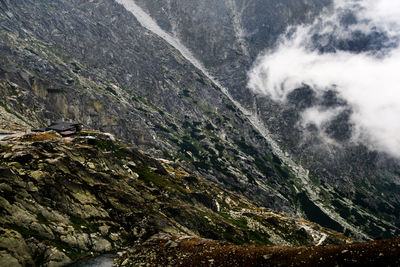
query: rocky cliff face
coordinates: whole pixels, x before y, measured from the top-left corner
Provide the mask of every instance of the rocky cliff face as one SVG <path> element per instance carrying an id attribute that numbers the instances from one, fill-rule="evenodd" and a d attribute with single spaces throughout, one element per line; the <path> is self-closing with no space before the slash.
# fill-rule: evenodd
<path id="1" fill-rule="evenodd" d="M 214 1 L 210 0 L 202 1 L 187 1 L 183 2 L 174 0 L 166 1 L 152 0 L 148 1 L 138 0 L 137 3 L 142 7 L 166 30 L 176 35 L 204 64 L 214 75 L 224 83 L 237 98 L 247 98 L 243 92 L 246 86 L 247 72 L 255 58 L 267 48 L 273 46 L 280 35 L 286 30 L 287 26 L 311 21 L 320 10 L 330 4 L 332 0 L 314 1 L 293 1 L 289 0 L 281 1 L 268 1 L 252 0 L 248 1 L 234 0 Z"/>
<path id="2" fill-rule="evenodd" d="M 367 151 L 365 147 L 348 147 L 345 151 L 336 150 L 333 154 L 319 151 L 317 142 L 302 143 L 302 132 L 295 127 L 302 106 L 324 100 L 317 99 L 304 88 L 292 95 L 288 106 L 282 106 L 264 97 L 256 97 L 245 89 L 247 69 L 260 51 L 272 45 L 287 25 L 307 21 L 330 1 L 175 1 L 137 1 L 164 29 L 178 36 L 202 62 L 204 66 L 222 82 L 242 105 L 256 112 L 273 134 L 282 150 L 277 149 L 254 125 L 252 121 L 224 94 L 222 90 L 172 46 L 157 35 L 141 26 L 133 14 L 113 0 L 88 1 L 77 0 L 69 1 L 7 1 L 0 2 L 1 48 L 0 100 L 3 113 L 12 118 L 23 128 L 43 126 L 51 120 L 66 118 L 76 120 L 94 129 L 111 132 L 128 143 L 134 144 L 154 156 L 176 161 L 192 173 L 246 196 L 260 205 L 295 216 L 305 217 L 338 231 L 346 231 L 360 239 L 398 235 L 400 226 L 398 220 L 399 206 L 397 162 Z M 342 136 L 347 130 L 332 125 L 332 135 Z M 310 175 L 305 169 L 289 160 L 291 157 L 312 171 Z M 333 156 L 338 160 L 331 164 Z"/>
<path id="3" fill-rule="evenodd" d="M 154 159 L 136 149 L 129 147 L 105 134 L 91 131 L 86 131 L 74 138 L 62 138 L 54 133 L 20 135 L 19 137 L 8 137 L 0 142 L 0 219 L 0 265 L 11 264 L 15 266 L 60 266 L 85 256 L 119 250 L 136 244 L 140 244 L 153 236 L 191 236 L 223 240 L 240 244 L 275 245 L 311 245 L 342 244 L 350 240 L 343 235 L 338 234 L 306 221 L 290 218 L 258 206 L 242 196 L 223 189 L 191 173 L 185 167 L 171 161 Z"/>

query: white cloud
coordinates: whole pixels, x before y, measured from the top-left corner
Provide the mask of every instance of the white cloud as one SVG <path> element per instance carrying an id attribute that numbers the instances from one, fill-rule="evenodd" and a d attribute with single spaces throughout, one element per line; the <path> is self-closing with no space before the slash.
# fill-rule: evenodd
<path id="1" fill-rule="evenodd" d="M 291 34 L 286 34 L 275 49 L 267 52 L 259 58 L 249 73 L 249 87 L 255 92 L 268 95 L 276 101 L 284 102 L 289 93 L 305 84 L 309 85 L 318 93 L 328 90 L 335 90 L 352 108 L 351 122 L 354 126 L 354 139 L 363 142 L 372 149 L 383 151 L 400 158 L 400 49 L 397 45 L 400 35 L 400 0 L 335 0 L 334 5 L 334 12 L 328 11 L 315 20 L 314 24 L 297 26 Z M 378 42 L 381 47 L 380 51 L 376 51 L 376 45 L 369 49 L 356 51 L 343 49 L 324 51 L 319 48 L 329 44 L 332 38 L 350 40 L 356 31 L 366 34 L 381 33 L 386 37 Z M 310 114 L 303 114 L 303 121 L 317 121 L 322 118 L 327 119 L 326 114 L 335 114 L 334 110 L 322 112 L 315 108 Z M 353 13 L 358 23 L 344 25 L 340 23 L 342 16 L 350 11 Z M 316 35 L 320 36 L 319 40 L 312 39 Z"/>
<path id="2" fill-rule="evenodd" d="M 322 129 L 325 127 L 327 123 L 333 119 L 343 111 L 343 107 L 338 107 L 330 109 L 326 109 L 319 107 L 313 107 L 306 109 L 302 114 L 302 118 L 301 122 L 303 127 L 306 127 L 311 124 L 315 125 L 318 129 Z"/>

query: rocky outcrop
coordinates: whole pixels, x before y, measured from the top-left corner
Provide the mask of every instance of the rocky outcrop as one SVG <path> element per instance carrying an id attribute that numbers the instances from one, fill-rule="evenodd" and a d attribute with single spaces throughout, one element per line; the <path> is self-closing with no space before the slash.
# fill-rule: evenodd
<path id="1" fill-rule="evenodd" d="M 118 250 L 135 244 L 139 244 L 156 235 L 181 236 L 185 235 L 229 241 L 237 244 L 302 245 L 341 244 L 351 240 L 346 237 L 309 222 L 291 218 L 264 208 L 260 208 L 244 197 L 223 189 L 196 176 L 179 164 L 174 162 L 154 159 L 138 150 L 111 139 L 109 135 L 91 131 L 85 131 L 75 138 L 63 138 L 53 133 L 48 133 L 8 137 L 0 143 L 0 251 L 0 262 L 13 262 L 16 266 L 23 265 L 60 266 L 86 256 Z M 95 142 L 88 143 L 86 136 L 95 137 Z"/>

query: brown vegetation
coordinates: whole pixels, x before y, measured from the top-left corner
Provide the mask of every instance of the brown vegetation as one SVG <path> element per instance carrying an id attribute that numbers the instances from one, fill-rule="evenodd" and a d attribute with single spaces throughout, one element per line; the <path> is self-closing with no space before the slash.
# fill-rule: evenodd
<path id="1" fill-rule="evenodd" d="M 399 266 L 400 260 L 400 239 L 384 240 L 369 242 L 344 245 L 304 247 L 264 246 L 239 246 L 228 243 L 188 237 L 184 238 L 173 237 L 168 239 L 166 238 L 157 239 L 144 245 L 136 247 L 121 257 L 118 261 L 119 266 L 130 266 L 142 263 L 148 263 L 152 266 L 169 264 L 173 266 L 177 265 L 188 266 Z"/>

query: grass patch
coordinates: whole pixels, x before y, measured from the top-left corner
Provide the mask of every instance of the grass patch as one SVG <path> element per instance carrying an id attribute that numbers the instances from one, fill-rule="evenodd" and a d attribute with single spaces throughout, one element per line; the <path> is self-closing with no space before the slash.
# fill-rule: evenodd
<path id="1" fill-rule="evenodd" d="M 31 134 L 25 135 L 22 139 L 22 141 L 40 141 L 51 140 L 58 139 L 62 138 L 62 137 L 54 133 L 48 133 L 44 132 L 46 133 Z"/>
<path id="2" fill-rule="evenodd" d="M 40 224 L 49 225 L 50 223 L 50 221 L 40 213 L 38 214 L 36 214 L 37 219 Z"/>
<path id="3" fill-rule="evenodd" d="M 185 89 L 182 91 L 184 96 L 186 97 L 190 97 L 190 91 L 187 89 Z"/>
<path id="4" fill-rule="evenodd" d="M 71 65 L 72 65 L 74 69 L 73 70 L 74 73 L 78 73 L 82 70 L 81 69 L 76 62 L 72 62 Z"/>
<path id="5" fill-rule="evenodd" d="M 236 108 L 230 104 L 227 104 L 225 105 L 227 109 L 231 110 L 232 112 L 236 112 Z"/>
<path id="6" fill-rule="evenodd" d="M 208 85 L 207 84 L 204 78 L 202 77 L 198 77 L 200 78 L 196 78 L 196 82 L 197 81 L 202 84 L 204 85 Z"/>
<path id="7" fill-rule="evenodd" d="M 144 167 L 136 168 L 134 171 L 139 175 L 139 179 L 143 180 L 144 181 L 150 183 L 150 182 L 159 187 L 166 189 L 166 188 L 176 190 L 182 193 L 187 193 L 187 190 L 180 186 L 172 182 L 165 176 L 156 173 L 150 170 L 149 167 L 145 166 Z"/>
<path id="8" fill-rule="evenodd" d="M 327 215 L 317 206 L 309 199 L 305 192 L 298 194 L 297 197 L 303 209 L 307 216 L 310 220 L 319 224 L 324 227 L 326 227 L 339 232 L 343 232 L 343 227 L 338 223 L 332 219 Z"/>
<path id="9" fill-rule="evenodd" d="M 248 229 L 247 224 L 247 220 L 244 218 L 242 218 L 238 220 L 233 219 L 229 214 L 221 212 L 217 213 L 227 221 L 242 229 L 242 230 L 246 230 Z"/>
<path id="10" fill-rule="evenodd" d="M 154 127 L 154 128 L 164 132 L 169 133 L 170 131 L 166 128 L 163 126 L 159 124 L 156 124 Z"/>
<path id="11" fill-rule="evenodd" d="M 79 217 L 73 216 L 72 217 L 71 215 L 70 220 L 76 230 L 81 231 L 83 231 L 87 233 L 91 233 L 96 232 L 98 231 L 98 227 L 93 224 L 88 223 L 87 221 Z"/>
<path id="12" fill-rule="evenodd" d="M 207 123 L 205 129 L 209 131 L 214 131 L 215 129 L 211 123 Z"/>
<path id="13" fill-rule="evenodd" d="M 104 89 L 107 91 L 116 96 L 117 96 L 117 92 L 109 86 L 108 86 Z"/>
<path id="14" fill-rule="evenodd" d="M 238 145 L 241 150 L 241 151 L 250 156 L 254 156 L 258 154 L 257 150 L 253 148 L 253 147 L 249 145 L 245 142 L 244 138 L 243 138 L 239 141 L 235 141 L 236 145 Z"/>
<path id="15" fill-rule="evenodd" d="M 119 144 L 116 143 L 116 142 L 109 139 L 106 139 L 96 138 L 95 142 L 95 146 L 101 150 L 104 151 L 112 152 L 113 156 L 119 159 L 129 157 L 127 156 L 131 156 L 122 150 L 123 147 Z"/>

